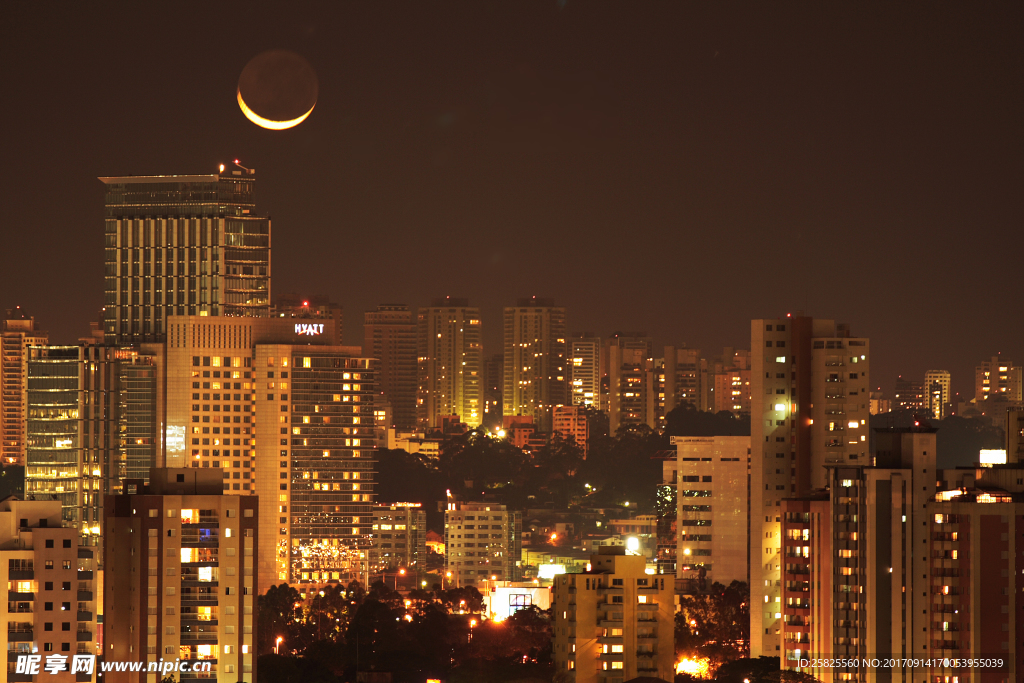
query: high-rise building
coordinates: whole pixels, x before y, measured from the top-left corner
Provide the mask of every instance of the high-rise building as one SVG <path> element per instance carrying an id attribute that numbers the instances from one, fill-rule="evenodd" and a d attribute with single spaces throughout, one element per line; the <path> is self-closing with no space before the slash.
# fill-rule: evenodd
<path id="1" fill-rule="evenodd" d="M 426 572 L 426 515 L 420 503 L 377 503 L 373 509 L 371 573 L 400 568 L 408 568 L 414 571 Z"/>
<path id="2" fill-rule="evenodd" d="M 737 415 L 749 415 L 751 408 L 750 377 L 750 352 L 746 350 L 737 350 L 727 347 L 721 356 L 713 361 L 708 369 L 708 374 L 712 376 L 708 383 L 712 385 L 711 398 L 707 408 L 716 412 L 727 411 Z"/>
<path id="3" fill-rule="evenodd" d="M 910 680 L 907 673 L 857 666 L 867 658 L 918 660 L 913 680 L 1020 680 L 1024 656 L 1014 645 L 1014 616 L 1021 611 L 1020 563 L 1012 541 L 1020 535 L 1024 515 L 1024 470 L 1018 464 L 936 471 L 935 428 L 919 427 L 877 430 L 874 465 L 830 467 L 830 489 L 783 501 L 783 539 L 785 568 L 782 599 L 784 668 L 801 670 L 800 662 L 831 661 L 829 668 L 807 667 L 802 670 L 827 683 L 842 681 Z M 950 661 L 980 654 L 994 663 L 986 672 L 964 671 Z"/>
<path id="4" fill-rule="evenodd" d="M 401 304 L 379 305 L 376 310 L 365 312 L 363 354 L 377 360 L 379 390 L 391 406 L 392 424 L 383 426 L 411 432 L 416 426 L 417 363 L 417 328 L 409 307 Z"/>
<path id="5" fill-rule="evenodd" d="M 677 448 L 677 577 L 691 581 L 696 589 L 702 592 L 716 582 L 728 585 L 733 581 L 748 582 L 748 552 L 750 545 L 749 514 L 749 475 L 751 456 L 751 439 L 747 436 L 716 436 L 712 437 L 671 437 L 671 443 Z"/>
<path id="6" fill-rule="evenodd" d="M 531 416 L 542 431 L 550 430 L 553 407 L 570 404 L 566 308 L 555 306 L 554 300 L 534 297 L 517 300 L 516 306 L 504 308 L 504 372 L 503 415 L 508 416 Z"/>
<path id="7" fill-rule="evenodd" d="M 1015 365 L 1010 361 L 1003 359 L 999 356 L 995 356 L 989 361 L 984 361 L 976 367 L 975 376 L 975 401 L 979 403 L 996 397 L 1009 402 L 1021 402 L 1024 398 L 1024 382 L 1022 382 L 1022 372 L 1024 368 Z"/>
<path id="8" fill-rule="evenodd" d="M 1012 463 L 1024 465 L 1024 407 L 1014 407 L 1007 410 L 1006 423 L 1004 432 L 1006 440 L 1007 463 Z"/>
<path id="9" fill-rule="evenodd" d="M 566 680 L 578 683 L 621 683 L 641 677 L 666 681 L 674 679 L 674 588 L 672 577 L 645 574 L 646 558 L 640 555 L 628 555 L 623 547 L 603 546 L 591 559 L 586 572 L 555 576 L 553 590 L 554 632 L 553 655 L 556 671 L 568 673 Z"/>
<path id="10" fill-rule="evenodd" d="M 706 363 L 700 354 L 700 350 L 683 347 L 666 346 L 664 352 L 664 373 L 665 377 L 663 402 L 665 407 L 659 413 L 663 416 L 685 402 L 698 410 L 708 409 L 707 399 L 703 397 L 707 389 L 707 372 Z"/>
<path id="11" fill-rule="evenodd" d="M 603 408 L 601 403 L 602 355 L 602 339 L 588 334 L 572 338 L 570 344 L 571 348 L 570 355 L 571 401 L 573 405 L 579 405 L 588 406 L 599 409 Z"/>
<path id="12" fill-rule="evenodd" d="M 482 580 L 517 581 L 521 579 L 521 538 L 522 520 L 520 512 L 509 510 L 504 505 L 484 502 L 467 502 L 457 501 L 450 497 L 445 514 L 446 569 L 452 573 L 457 586 L 471 586 Z"/>
<path id="13" fill-rule="evenodd" d="M 33 346 L 42 346 L 48 343 L 48 333 L 37 328 L 34 318 L 27 315 L 20 306 L 6 311 L 0 334 L 0 463 L 4 465 L 25 465 L 25 408 L 28 347 Z"/>
<path id="14" fill-rule="evenodd" d="M 646 424 L 652 428 L 657 426 L 658 403 L 656 393 L 668 393 L 667 388 L 660 392 L 655 389 L 656 380 L 651 339 L 642 333 L 628 334 L 617 333 L 606 340 L 603 356 L 607 364 L 609 432 L 614 435 L 621 425 Z"/>
<path id="15" fill-rule="evenodd" d="M 922 382 L 917 382 L 904 378 L 901 374 L 896 381 L 893 405 L 895 410 L 904 410 L 924 414 L 928 406 L 927 395 L 925 387 Z"/>
<path id="16" fill-rule="evenodd" d="M 891 412 L 891 401 L 885 397 L 881 390 L 870 392 L 869 411 L 871 415 L 876 415 Z"/>
<path id="17" fill-rule="evenodd" d="M 189 677 L 251 682 L 255 681 L 257 617 L 256 598 L 261 588 L 256 579 L 256 559 L 259 555 L 259 503 L 254 495 L 225 495 L 219 473 L 208 469 L 176 468 L 152 470 L 148 486 L 140 480 L 128 480 L 123 495 L 109 496 L 105 506 L 104 653 L 107 661 L 179 661 L 189 669 Z M 113 682 L 158 681 L 161 675 L 109 671 L 103 678 Z"/>
<path id="18" fill-rule="evenodd" d="M 504 362 L 502 354 L 494 354 L 485 361 L 484 368 L 484 415 L 483 424 L 490 429 L 500 429 L 503 417 L 502 402 Z"/>
<path id="19" fill-rule="evenodd" d="M 100 177 L 106 187 L 105 210 L 105 337 L 108 345 L 162 341 L 166 335 L 166 320 L 169 315 L 266 317 L 269 313 L 271 263 L 270 219 L 256 214 L 254 193 L 255 172 L 241 167 L 226 173 L 222 165 L 219 173 L 198 175 Z"/>
<path id="20" fill-rule="evenodd" d="M 61 500 L 63 524 L 78 529 L 82 546 L 102 546 L 103 496 L 118 492 L 125 477 L 142 478 L 160 455 L 158 416 L 162 414 L 163 346 L 146 344 L 130 348 L 117 348 L 101 344 L 83 343 L 77 346 L 31 346 L 27 362 L 25 494 Z"/>
<path id="21" fill-rule="evenodd" d="M 552 432 L 557 433 L 567 439 L 571 438 L 582 450 L 585 458 L 588 450 L 589 430 L 588 421 L 584 405 L 568 405 L 566 406 L 556 406 L 553 410 L 553 419 Z"/>
<path id="22" fill-rule="evenodd" d="M 418 362 L 417 421 L 421 430 L 440 427 L 442 417 L 457 415 L 463 423 L 475 428 L 481 424 L 483 416 L 483 396 L 484 390 L 481 318 L 479 309 L 469 306 L 468 299 L 447 298 L 434 300 L 430 307 L 418 310 Z"/>
<path id="23" fill-rule="evenodd" d="M 375 492 L 375 431 L 374 426 L 375 360 L 355 356 L 359 348 L 266 343 L 256 345 L 254 357 L 255 421 L 255 489 L 264 523 L 260 528 L 259 574 L 261 583 L 320 584 L 335 580 L 345 583 L 363 576 L 370 543 Z"/>
<path id="24" fill-rule="evenodd" d="M 75 529 L 62 527 L 60 502 L 53 500 L 21 500 L 11 496 L 0 502 L 0 574 L 8 587 L 8 599 L 0 608 L 7 624 L 6 631 L 0 630 L 0 638 L 8 655 L 7 681 L 46 680 L 63 683 L 74 681 L 96 681 L 99 667 L 95 665 L 98 639 L 96 617 L 94 549 L 80 547 Z M 33 672 L 15 673 L 18 657 Z M 75 669 L 76 658 L 84 657 L 91 666 Z M 49 671 L 45 668 L 52 662 L 60 666 L 59 672 Z"/>
<path id="25" fill-rule="evenodd" d="M 827 485 L 829 467 L 868 464 L 869 372 L 870 352 L 868 339 L 852 337 L 848 327 L 831 321 L 800 316 L 751 321 L 751 445 L 757 452 L 752 454 L 750 532 L 751 656 L 777 656 L 782 644 L 773 637 L 782 631 L 781 611 L 781 523 L 783 498 L 806 495 Z"/>
<path id="26" fill-rule="evenodd" d="M 322 334 L 327 327 L 332 329 L 331 337 L 339 344 L 343 342 L 343 307 L 330 301 L 328 297 L 321 295 L 302 297 L 294 293 L 276 297 L 273 305 L 270 310 L 270 316 L 277 318 L 290 318 L 296 326 L 296 334 L 306 324 L 323 324 L 325 328 L 318 328 Z"/>
<path id="27" fill-rule="evenodd" d="M 924 386 L 926 391 L 927 411 L 930 418 L 941 420 L 947 416 L 951 398 L 951 377 L 949 372 L 944 370 L 929 370 L 925 373 Z"/>

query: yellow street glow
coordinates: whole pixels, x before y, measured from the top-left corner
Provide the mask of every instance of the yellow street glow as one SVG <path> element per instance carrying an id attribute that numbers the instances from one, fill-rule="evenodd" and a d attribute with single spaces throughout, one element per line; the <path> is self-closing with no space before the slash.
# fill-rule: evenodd
<path id="1" fill-rule="evenodd" d="M 315 107 L 315 104 L 303 115 L 295 119 L 284 121 L 276 121 L 264 118 L 255 113 L 246 105 L 239 89 L 237 92 L 237 99 L 240 107 L 244 115 L 252 122 L 261 127 L 272 130 L 284 130 L 296 126 L 308 117 Z"/>

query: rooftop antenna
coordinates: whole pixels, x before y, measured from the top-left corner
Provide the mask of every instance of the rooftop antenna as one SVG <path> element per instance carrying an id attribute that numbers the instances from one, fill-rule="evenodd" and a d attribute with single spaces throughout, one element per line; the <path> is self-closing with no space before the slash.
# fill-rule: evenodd
<path id="1" fill-rule="evenodd" d="M 240 164 L 239 159 L 235 159 L 233 163 L 237 166 L 243 169 L 251 174 L 252 173 L 252 169 L 250 169 Z"/>

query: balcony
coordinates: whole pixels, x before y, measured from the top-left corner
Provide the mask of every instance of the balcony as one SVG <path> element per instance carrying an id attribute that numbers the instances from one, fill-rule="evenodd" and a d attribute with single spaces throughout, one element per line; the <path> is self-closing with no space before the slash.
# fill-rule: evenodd
<path id="1" fill-rule="evenodd" d="M 34 601 L 34 593 L 30 592 L 9 591 L 8 596 L 8 601 Z"/>
<path id="2" fill-rule="evenodd" d="M 78 570 L 77 575 L 78 580 L 92 580 L 94 572 L 91 570 Z"/>
<path id="3" fill-rule="evenodd" d="M 89 631 L 77 631 L 77 642 L 91 642 L 93 639 L 93 633 Z"/>
<path id="4" fill-rule="evenodd" d="M 93 592 L 90 590 L 77 590 L 77 601 L 93 601 Z"/>
<path id="5" fill-rule="evenodd" d="M 95 556 L 93 550 L 86 548 L 79 548 L 78 553 L 78 559 L 91 559 Z"/>
<path id="6" fill-rule="evenodd" d="M 19 569 L 21 570 L 11 569 L 8 574 L 10 580 L 34 580 L 34 569 Z"/>
<path id="7" fill-rule="evenodd" d="M 25 642 L 34 640 L 34 630 L 8 630 L 8 642 Z"/>
<path id="8" fill-rule="evenodd" d="M 93 613 L 89 611 L 77 611 L 77 621 L 93 621 Z"/>

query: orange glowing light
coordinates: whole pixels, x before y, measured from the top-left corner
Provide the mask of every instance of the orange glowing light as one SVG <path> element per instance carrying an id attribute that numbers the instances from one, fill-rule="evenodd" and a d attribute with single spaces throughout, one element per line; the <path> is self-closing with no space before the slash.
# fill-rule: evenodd
<path id="1" fill-rule="evenodd" d="M 710 660 L 706 657 L 698 658 L 693 657 L 681 659 L 676 666 L 676 674 L 688 674 L 696 678 L 709 678 L 710 670 Z"/>
<path id="2" fill-rule="evenodd" d="M 257 125 L 266 129 L 275 130 L 284 130 L 296 126 L 304 121 L 312 112 L 315 105 L 309 109 L 306 113 L 295 119 L 284 121 L 276 121 L 259 116 L 246 105 L 239 88 L 237 92 L 237 100 L 244 115 L 251 121 Z"/>

